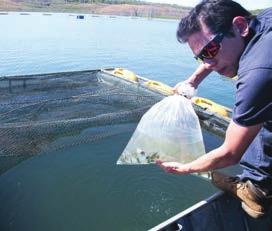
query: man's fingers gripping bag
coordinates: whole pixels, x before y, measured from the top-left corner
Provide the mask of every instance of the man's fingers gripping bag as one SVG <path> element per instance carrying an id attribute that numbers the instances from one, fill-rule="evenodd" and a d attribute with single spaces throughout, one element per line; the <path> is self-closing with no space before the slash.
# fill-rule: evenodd
<path id="1" fill-rule="evenodd" d="M 129 142 L 117 162 L 117 164 L 145 164 L 154 163 L 158 160 L 163 161 L 174 161 L 182 163 L 190 162 L 205 153 L 201 129 L 198 118 L 193 108 L 190 100 L 180 95 L 174 95 L 165 98 L 149 109 L 143 116 Z"/>

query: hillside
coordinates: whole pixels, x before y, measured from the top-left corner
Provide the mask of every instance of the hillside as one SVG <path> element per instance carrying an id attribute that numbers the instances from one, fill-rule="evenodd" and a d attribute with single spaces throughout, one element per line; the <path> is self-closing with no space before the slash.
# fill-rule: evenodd
<path id="1" fill-rule="evenodd" d="M 103 1 L 104 3 L 99 2 L 85 3 L 74 2 L 66 0 L 0 0 L 0 11 L 6 12 L 9 11 L 48 12 L 62 12 L 77 13 L 100 14 L 127 16 L 149 17 L 162 18 L 170 18 L 177 19 L 188 12 L 189 8 L 185 8 L 180 6 L 175 5 L 161 4 L 155 4 L 147 3 L 136 1 L 117 2 L 116 4 L 110 4 L 106 2 L 108 1 Z"/>

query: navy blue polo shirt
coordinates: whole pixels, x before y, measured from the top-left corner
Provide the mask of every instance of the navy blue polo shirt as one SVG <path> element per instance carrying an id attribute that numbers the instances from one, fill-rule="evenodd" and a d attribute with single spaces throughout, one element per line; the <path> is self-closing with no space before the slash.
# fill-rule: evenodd
<path id="1" fill-rule="evenodd" d="M 245 50 L 240 58 L 238 72 L 238 80 L 236 86 L 236 96 L 235 105 L 233 111 L 233 121 L 238 124 L 245 127 L 259 124 L 263 124 L 263 127 L 250 145 L 242 157 L 240 164 L 244 170 L 240 177 L 244 181 L 249 179 L 262 187 L 267 189 L 272 192 L 272 7 L 259 14 L 250 24 L 250 28 L 254 31 L 254 35 L 247 44 Z"/>
<path id="2" fill-rule="evenodd" d="M 233 121 L 242 126 L 249 126 L 263 123 L 272 129 L 271 123 L 268 121 L 272 121 L 272 8 L 269 8 L 258 15 L 250 24 L 250 26 L 255 33 L 253 37 L 247 45 L 239 61 L 238 76 L 238 80 L 236 86 L 236 96 L 235 105 L 233 111 Z"/>

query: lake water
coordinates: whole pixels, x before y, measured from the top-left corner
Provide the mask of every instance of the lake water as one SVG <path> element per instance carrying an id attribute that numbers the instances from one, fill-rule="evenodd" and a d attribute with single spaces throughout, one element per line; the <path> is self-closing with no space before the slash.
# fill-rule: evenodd
<path id="1" fill-rule="evenodd" d="M 137 124 L 127 125 L 116 125 L 115 129 L 120 130 L 120 134 L 90 143 L 36 156 L 21 163 L 0 176 L 0 230 L 130 230 L 145 230 L 170 217 L 197 202 L 211 195 L 215 190 L 209 182 L 191 175 L 179 176 L 165 173 L 155 165 L 142 166 L 116 166 L 115 163 L 128 141 L 134 129 Z M 86 15 L 84 20 L 76 19 L 76 15 L 62 14 L 45 15 L 40 13 L 31 13 L 27 16 L 15 12 L 7 15 L 0 15 L 0 26 L 2 30 L 0 38 L 1 49 L 0 66 L 0 76 L 92 69 L 107 67 L 123 67 L 131 70 L 144 77 L 161 81 L 173 86 L 178 82 L 186 79 L 198 65 L 192 58 L 192 54 L 188 47 L 177 42 L 175 37 L 175 33 L 178 21 L 172 20 L 151 20 L 140 18 L 99 16 Z M 231 107 L 233 102 L 234 83 L 213 73 L 201 86 L 198 92 L 200 96 L 206 97 L 225 105 Z M 206 152 L 220 145 L 222 140 L 204 131 Z"/>

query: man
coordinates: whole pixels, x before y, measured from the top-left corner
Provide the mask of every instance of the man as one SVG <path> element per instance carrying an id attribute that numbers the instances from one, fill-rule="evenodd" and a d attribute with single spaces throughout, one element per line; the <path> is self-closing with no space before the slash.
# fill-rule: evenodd
<path id="1" fill-rule="evenodd" d="M 255 17 L 236 2 L 229 0 L 204 0 L 191 10 L 189 14 L 180 21 L 177 33 L 177 37 L 180 42 L 187 42 L 194 54 L 196 59 L 202 62 L 196 72 L 186 81 L 195 87 L 212 71 L 231 78 L 238 75 L 236 87 L 236 99 L 232 119 L 227 129 L 224 143 L 218 148 L 188 164 L 183 164 L 175 162 L 158 163 L 162 168 L 169 172 L 181 174 L 208 171 L 236 164 L 239 160 L 244 172 L 238 177 L 231 177 L 218 172 L 212 172 L 212 181 L 217 187 L 234 195 L 242 201 L 242 208 L 251 216 L 255 218 L 265 215 L 271 206 L 272 180 L 272 56 L 272 9 L 267 9 Z"/>

